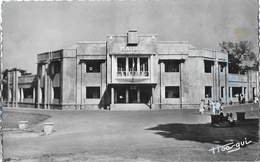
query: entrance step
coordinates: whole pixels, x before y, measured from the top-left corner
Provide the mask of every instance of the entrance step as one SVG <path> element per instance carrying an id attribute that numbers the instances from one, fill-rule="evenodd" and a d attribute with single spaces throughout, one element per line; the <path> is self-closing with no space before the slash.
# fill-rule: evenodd
<path id="1" fill-rule="evenodd" d="M 149 110 L 150 108 L 148 105 L 144 104 L 132 103 L 134 104 L 115 104 L 114 107 L 113 111 L 114 110 Z"/>

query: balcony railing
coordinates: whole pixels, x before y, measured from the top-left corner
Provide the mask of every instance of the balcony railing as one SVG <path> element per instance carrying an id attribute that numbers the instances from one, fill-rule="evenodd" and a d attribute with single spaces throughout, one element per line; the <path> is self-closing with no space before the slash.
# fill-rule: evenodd
<path id="1" fill-rule="evenodd" d="M 118 71 L 117 73 L 117 77 L 149 77 L 149 71 Z"/>

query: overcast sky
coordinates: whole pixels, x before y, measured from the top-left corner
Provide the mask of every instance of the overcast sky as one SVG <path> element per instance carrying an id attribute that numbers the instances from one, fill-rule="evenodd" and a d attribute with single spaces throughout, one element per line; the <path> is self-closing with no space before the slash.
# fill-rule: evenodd
<path id="1" fill-rule="evenodd" d="M 257 0 L 188 0 L 130 1 L 126 0 L 124 1 L 115 1 L 105 2 L 101 1 L 87 2 L 4 2 L 2 6 L 3 30 L 3 61 L 4 67 L 9 69 L 15 67 L 24 69 L 35 74 L 36 70 L 37 54 L 69 47 L 80 41 L 105 41 L 108 34 L 125 34 L 130 29 L 137 29 L 138 33 L 147 34 L 158 34 L 160 41 L 187 41 L 191 44 L 199 48 L 207 48 L 216 50 L 220 50 L 219 43 L 222 41 L 230 41 L 237 42 L 241 40 L 248 40 L 254 43 L 254 52 L 257 53 L 257 35 L 258 25 L 257 20 L 258 4 Z"/>

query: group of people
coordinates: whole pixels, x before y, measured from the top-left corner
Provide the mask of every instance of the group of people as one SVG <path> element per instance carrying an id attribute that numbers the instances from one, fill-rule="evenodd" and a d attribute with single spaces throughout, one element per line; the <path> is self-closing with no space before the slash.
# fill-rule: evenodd
<path id="1" fill-rule="evenodd" d="M 220 99 L 220 101 L 217 100 L 217 101 L 212 100 L 211 103 L 209 100 L 208 103 L 206 105 L 204 104 L 205 100 L 203 99 L 202 99 L 200 104 L 199 113 L 202 114 L 203 114 L 206 109 L 207 109 L 210 114 L 210 111 L 212 111 L 212 115 L 219 115 L 219 122 L 223 123 L 225 122 L 232 126 L 235 126 L 235 122 L 233 116 L 233 114 L 231 113 L 227 113 L 225 117 L 223 111 L 224 111 L 223 106 L 224 102 L 223 104 Z"/>
<path id="2" fill-rule="evenodd" d="M 203 98 L 201 101 L 199 110 L 200 114 L 203 114 L 206 109 L 207 109 L 209 113 L 211 109 L 213 115 L 220 115 L 221 111 L 223 114 L 223 104 L 222 102 L 217 100 L 216 103 L 213 99 L 210 103 L 209 99 L 208 102 L 205 106 L 205 101 Z"/>
<path id="3" fill-rule="evenodd" d="M 223 113 L 220 113 L 219 118 L 219 122 L 221 123 L 225 123 L 225 122 L 229 124 L 231 126 L 235 126 L 235 122 L 233 116 L 233 114 L 231 113 L 227 113 L 225 117 Z"/>

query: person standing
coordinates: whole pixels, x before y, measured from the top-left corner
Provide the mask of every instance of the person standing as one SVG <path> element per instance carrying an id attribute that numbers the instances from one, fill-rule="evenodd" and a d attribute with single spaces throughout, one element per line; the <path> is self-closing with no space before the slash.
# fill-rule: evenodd
<path id="1" fill-rule="evenodd" d="M 212 104 L 212 114 L 215 115 L 216 107 L 215 101 L 213 99 Z"/>
<path id="2" fill-rule="evenodd" d="M 220 109 L 221 105 L 219 101 L 217 99 L 216 103 L 216 107 L 215 105 L 216 110 L 215 110 L 217 115 L 219 115 L 220 111 Z"/>
<path id="3" fill-rule="evenodd" d="M 202 114 L 204 113 L 204 108 L 205 108 L 204 104 L 204 100 L 202 98 L 201 100 L 199 109 L 199 113 Z"/>

